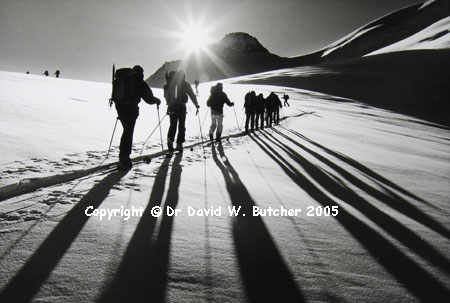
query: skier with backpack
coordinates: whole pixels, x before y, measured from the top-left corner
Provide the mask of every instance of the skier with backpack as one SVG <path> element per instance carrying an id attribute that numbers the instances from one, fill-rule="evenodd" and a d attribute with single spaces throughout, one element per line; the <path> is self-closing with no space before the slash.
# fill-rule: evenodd
<path id="1" fill-rule="evenodd" d="M 277 94 L 274 93 L 273 96 L 273 121 L 275 125 L 278 125 L 280 120 L 280 108 L 282 108 L 282 103 Z"/>
<path id="2" fill-rule="evenodd" d="M 244 105 L 246 117 L 245 124 L 245 133 L 248 134 L 249 132 L 249 125 L 252 133 L 254 130 L 255 110 L 256 95 L 255 91 L 250 91 L 252 92 L 248 92 L 245 96 L 245 100 Z"/>
<path id="3" fill-rule="evenodd" d="M 118 170 L 127 170 L 132 168 L 130 157 L 132 149 L 133 134 L 137 118 L 139 115 L 139 107 L 138 105 L 142 98 L 147 104 L 155 104 L 159 107 L 161 101 L 153 95 L 151 88 L 144 82 L 144 72 L 142 67 L 137 65 L 132 68 L 122 68 L 113 72 L 113 88 L 110 105 L 111 106 L 113 101 L 118 114 L 118 118 L 123 126 L 123 131 L 120 144 L 120 146 Z"/>
<path id="4" fill-rule="evenodd" d="M 267 127 L 272 127 L 272 123 L 274 123 L 274 116 L 276 104 L 276 99 L 275 101 L 276 96 L 274 92 L 271 92 L 267 98 L 266 99 L 266 122 Z"/>
<path id="5" fill-rule="evenodd" d="M 230 101 L 226 94 L 223 91 L 223 83 L 217 83 L 217 85 L 211 88 L 211 94 L 207 101 L 207 106 L 211 108 L 211 124 L 209 132 L 209 136 L 212 143 L 214 136 L 214 131 L 216 131 L 216 141 L 220 143 L 221 141 L 221 136 L 223 128 L 223 111 L 224 103 L 231 107 L 234 106 L 234 103 Z"/>
<path id="6" fill-rule="evenodd" d="M 265 102 L 266 102 L 263 96 L 264 95 L 260 93 L 255 99 L 255 129 L 258 130 L 259 128 L 264 129 L 264 120 L 265 106 Z"/>
<path id="7" fill-rule="evenodd" d="M 186 76 L 184 70 L 181 69 L 175 72 L 166 73 L 166 83 L 164 86 L 164 96 L 167 102 L 167 113 L 170 118 L 170 123 L 167 141 L 169 152 L 174 152 L 174 147 L 175 137 L 178 127 L 178 133 L 176 143 L 177 143 L 176 148 L 178 151 L 182 151 L 185 138 L 186 106 L 189 97 L 196 107 L 198 115 L 199 105 L 196 96 L 192 89 L 191 85 L 185 80 Z"/>

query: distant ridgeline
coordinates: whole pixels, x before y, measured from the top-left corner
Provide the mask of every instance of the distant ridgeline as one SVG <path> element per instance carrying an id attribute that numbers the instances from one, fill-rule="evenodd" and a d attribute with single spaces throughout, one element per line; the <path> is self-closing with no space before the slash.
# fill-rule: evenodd
<path id="1" fill-rule="evenodd" d="M 209 55 L 203 54 L 197 59 L 194 55 L 183 60 L 167 62 L 146 81 L 152 86 L 160 87 L 165 83 L 165 71 L 183 68 L 187 71 L 188 81 L 198 80 L 202 82 L 262 72 L 273 71 L 262 75 L 254 75 L 251 79 L 245 80 L 241 79 L 240 83 L 262 84 L 284 86 L 306 89 L 346 98 L 411 115 L 444 125 L 450 126 L 450 87 L 449 83 L 450 67 L 450 0 L 431 0 L 404 8 L 382 17 L 358 29 L 339 40 L 311 54 L 292 58 L 283 58 L 271 53 L 259 43 L 257 39 L 245 33 L 232 33 L 227 35 L 218 43 L 210 46 Z M 325 72 L 313 74 L 299 78 L 294 73 L 280 74 L 275 71 L 284 68 L 300 68 L 307 65 L 315 65 Z"/>
<path id="2" fill-rule="evenodd" d="M 152 75 L 146 80 L 148 84 L 154 87 L 162 87 L 165 82 L 165 72 L 182 68 L 187 71 L 187 79 L 190 83 L 196 80 L 204 82 L 284 68 L 318 64 L 328 62 L 332 62 L 355 58 L 360 58 L 409 38 L 416 36 L 420 40 L 434 41 L 438 39 L 441 43 L 428 44 L 425 48 L 450 48 L 450 35 L 447 31 L 450 27 L 448 21 L 441 31 L 431 30 L 427 38 L 416 34 L 440 22 L 445 23 L 450 15 L 450 0 L 435 0 L 413 5 L 389 14 L 366 25 L 324 48 L 310 54 L 291 58 L 281 57 L 271 53 L 254 37 L 246 33 L 239 32 L 228 34 L 216 44 L 210 45 L 208 54 L 203 52 L 197 56 L 193 54 L 183 60 L 166 62 Z M 402 49 L 394 49 L 394 51 L 407 50 L 407 46 Z M 417 45 L 412 49 L 419 49 L 421 45 Z"/>
<path id="3" fill-rule="evenodd" d="M 293 66 L 298 66 L 298 60 L 294 60 L 289 58 L 284 58 L 271 53 L 263 46 L 259 42 L 256 38 L 246 33 L 239 32 L 228 34 L 221 40 L 218 43 L 210 45 L 207 53 L 203 52 L 197 55 L 192 54 L 183 60 L 178 60 L 164 63 L 155 73 L 146 80 L 149 85 L 155 87 L 162 87 L 165 83 L 165 72 L 182 68 L 186 71 L 187 79 L 191 83 L 196 80 L 204 82 L 244 75 Z"/>

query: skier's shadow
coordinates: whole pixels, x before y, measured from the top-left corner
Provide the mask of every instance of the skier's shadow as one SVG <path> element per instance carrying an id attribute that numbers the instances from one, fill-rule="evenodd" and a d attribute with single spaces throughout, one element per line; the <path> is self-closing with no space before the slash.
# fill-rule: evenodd
<path id="1" fill-rule="evenodd" d="M 355 239 L 361 243 L 374 258 L 401 283 L 410 291 L 420 299 L 426 301 L 448 297 L 450 293 L 444 286 L 418 264 L 375 230 L 369 225 L 343 208 L 341 203 L 335 200 L 330 197 L 306 177 L 276 150 L 272 145 L 277 145 L 288 153 L 290 157 L 303 167 L 308 174 L 322 186 L 331 192 L 335 195 L 348 197 L 347 202 L 351 201 L 352 198 L 357 198 L 355 194 L 349 193 L 349 189 L 345 187 L 342 183 L 337 182 L 296 152 L 274 140 L 269 140 L 267 135 L 264 139 L 258 135 L 252 135 L 251 137 L 260 148 L 279 165 L 282 170 L 302 189 L 311 197 L 323 206 L 339 206 L 339 213 L 335 218 Z M 358 198 L 358 202 L 366 204 L 361 206 L 360 210 L 367 215 L 379 220 L 382 219 L 389 223 L 390 227 L 399 227 L 391 221 L 387 221 L 378 213 L 370 213 L 366 210 L 374 211 L 372 207 L 371 209 L 362 198 Z M 407 237 L 411 238 L 410 234 L 403 234 Z M 422 245 L 421 249 L 428 249 Z M 353 204 L 356 208 L 359 205 Z M 417 240 L 414 244 L 418 245 Z"/>
<path id="2" fill-rule="evenodd" d="M 162 206 L 162 201 L 165 190 L 168 169 L 171 157 L 166 157 L 157 172 L 150 196 L 149 202 L 140 220 L 125 252 L 121 263 L 112 280 L 97 301 L 102 302 L 164 302 L 167 283 L 167 278 L 169 259 L 170 244 L 173 224 L 173 217 L 167 216 L 164 211 L 161 217 L 158 233 L 155 235 L 155 227 L 157 218 L 152 215 L 152 208 L 161 207 L 164 209 L 168 206 L 175 208 L 178 202 L 178 191 L 180 183 L 182 169 L 180 163 L 183 155 L 179 152 L 173 161 L 169 184 L 167 191 L 166 202 Z"/>
<path id="3" fill-rule="evenodd" d="M 237 173 L 226 157 L 222 146 L 219 144 L 218 149 L 220 156 L 220 160 L 215 149 L 212 145 L 212 152 L 213 160 L 222 172 L 231 201 L 235 209 L 241 208 L 238 216 L 234 217 L 233 228 L 233 237 L 241 274 L 247 295 L 250 302 L 304 302 L 305 300 L 292 275 L 284 261 L 262 219 L 258 216 L 252 216 L 252 208 L 255 204 L 247 189 Z"/>
<path id="4" fill-rule="evenodd" d="M 450 232 L 441 224 L 395 193 L 391 190 L 387 188 L 388 184 L 394 189 L 400 189 L 403 193 L 408 193 L 407 191 L 380 176 L 379 175 L 379 180 L 385 180 L 386 185 L 382 187 L 386 193 L 364 182 L 335 163 L 327 158 L 301 144 L 289 136 L 277 130 L 274 130 L 278 135 L 288 140 L 293 144 L 307 152 L 331 168 L 348 181 L 353 184 L 379 201 L 418 222 L 424 225 L 450 240 Z M 270 137 L 269 140 L 275 140 L 275 143 L 290 154 L 296 162 L 305 165 L 309 163 L 301 156 L 279 140 L 269 133 L 263 134 Z M 431 205 L 422 199 L 410 193 L 409 194 L 410 197 L 428 205 Z M 355 166 L 361 167 L 363 165 L 355 165 L 356 161 L 348 158 L 345 158 L 347 162 L 351 162 Z M 327 152 L 332 152 L 329 150 L 322 146 L 320 147 Z M 318 147 L 320 144 L 310 142 Z M 344 158 L 342 154 L 338 159 Z M 371 172 L 366 167 L 366 171 Z M 373 171 L 371 175 L 376 175 Z M 335 155 L 338 153 L 333 153 L 331 154 Z"/>
<path id="5" fill-rule="evenodd" d="M 434 207 L 434 205 L 428 202 L 408 191 L 384 177 L 380 175 L 364 165 L 349 157 L 336 151 L 330 149 L 314 141 L 294 130 L 286 128 L 283 128 L 292 134 L 305 141 L 321 149 L 330 155 L 342 161 L 351 166 L 375 180 L 385 187 L 389 187 L 403 194 L 421 202 L 429 206 Z M 278 133 L 282 132 L 274 130 Z"/>
<path id="6" fill-rule="evenodd" d="M 342 186 L 327 174 L 308 161 L 302 156 L 270 133 L 261 133 L 269 142 L 283 150 L 296 162 L 304 168 L 307 173 L 332 194 L 353 207 L 369 218 L 393 237 L 426 260 L 433 263 L 440 268 L 450 274 L 450 262 L 447 258 L 412 231 L 390 215 L 382 211 L 373 205 L 368 201 L 346 186 Z M 443 230 L 443 236 L 448 237 L 448 231 L 445 235 L 445 229 L 436 222 L 421 213 L 411 205 L 407 206 L 407 202 L 390 197 L 382 192 L 359 179 L 336 164 L 292 139 L 292 143 L 313 155 L 318 159 L 325 163 L 344 178 L 362 190 L 376 198 L 381 202 L 392 207 L 401 203 L 405 204 L 402 208 L 404 214 L 414 213 L 416 215 L 410 218 L 425 218 L 436 226 L 441 228 L 435 231 L 439 231 Z M 281 136 L 290 140 L 289 137 L 280 132 L 275 131 Z"/>
<path id="7" fill-rule="evenodd" d="M 113 186 L 118 183 L 123 176 L 128 172 L 125 171 L 117 171 L 108 175 L 91 189 L 67 214 L 52 231 L 16 275 L 0 293 L 0 302 L 30 302 L 39 290 L 41 286 L 47 279 L 78 235 L 89 218 L 85 213 L 87 207 L 92 205 L 95 210 L 105 200 Z"/>

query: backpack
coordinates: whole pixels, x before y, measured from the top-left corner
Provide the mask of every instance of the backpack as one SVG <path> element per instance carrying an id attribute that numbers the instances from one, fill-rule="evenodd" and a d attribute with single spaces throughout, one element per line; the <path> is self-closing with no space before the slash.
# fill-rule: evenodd
<path id="1" fill-rule="evenodd" d="M 185 90 L 185 82 L 180 80 L 177 72 L 173 71 L 166 74 L 166 85 L 164 85 L 164 96 L 166 100 L 168 107 L 168 112 L 173 112 L 171 113 L 185 111 L 184 104 L 187 103 L 188 97 Z"/>
<path id="2" fill-rule="evenodd" d="M 131 68 L 120 68 L 113 73 L 112 91 L 110 104 L 111 106 L 113 101 L 117 105 L 129 105 L 132 103 L 132 99 L 138 94 L 138 80 L 135 74 L 133 73 Z"/>
<path id="3" fill-rule="evenodd" d="M 209 107 L 213 107 L 217 106 L 217 103 L 221 101 L 219 100 L 220 96 L 220 92 L 218 86 L 219 85 L 215 85 L 210 88 L 210 95 L 207 101 L 207 106 Z"/>
<path id="4" fill-rule="evenodd" d="M 244 105 L 245 108 L 250 108 L 252 106 L 251 102 L 252 104 L 251 99 L 251 93 L 249 92 L 245 95 L 244 100 L 245 100 Z"/>

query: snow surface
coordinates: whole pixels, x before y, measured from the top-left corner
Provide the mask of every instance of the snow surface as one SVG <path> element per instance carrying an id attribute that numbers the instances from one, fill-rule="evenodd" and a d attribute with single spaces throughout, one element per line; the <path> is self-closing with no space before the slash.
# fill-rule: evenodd
<path id="1" fill-rule="evenodd" d="M 450 192 L 450 131 L 417 119 L 343 99 L 304 90 L 273 86 L 241 85 L 224 82 L 224 90 L 236 104 L 235 109 L 225 107 L 225 134 L 230 136 L 221 147 L 196 145 L 171 158 L 155 157 L 149 164 L 138 160 L 128 174 L 102 169 L 75 180 L 64 182 L 0 201 L 0 302 L 138 302 L 142 301 L 169 302 L 391 302 L 447 301 L 450 293 L 450 225 L 448 208 Z M 2 72 L 0 76 L 1 180 L 0 197 L 6 186 L 20 181 L 32 183 L 44 176 L 64 175 L 76 170 L 95 167 L 104 161 L 116 115 L 106 105 L 111 85 Z M 248 136 L 238 136 L 243 119 L 243 97 L 250 89 L 267 96 L 270 91 L 289 94 L 291 106 L 282 109 L 283 120 L 280 125 Z M 205 104 L 210 84 L 201 84 L 200 89 L 201 116 L 196 117 L 191 106 L 187 119 L 188 145 L 199 142 L 199 119 L 205 136 L 210 123 Z M 132 157 L 139 157 L 143 143 L 158 121 L 156 108 L 142 102 Z M 92 205 L 101 209 L 144 208 L 142 216 L 124 220 L 120 216 L 108 220 L 85 216 L 85 208 Z M 253 206 L 279 208 L 302 208 L 297 217 L 252 217 L 248 211 Z M 151 210 L 155 205 L 181 208 L 181 215 L 153 218 Z M 222 207 L 222 216 L 187 216 L 189 206 L 197 210 Z M 157 130 L 147 143 L 142 155 L 151 155 L 161 150 Z M 307 216 L 308 206 L 318 211 L 338 205 L 338 216 Z M 121 129 L 118 125 L 110 157 L 105 163 L 116 162 Z M 229 206 L 242 207 L 248 216 L 231 217 L 226 213 Z M 283 70 L 279 76 L 302 78 L 295 71 Z M 166 118 L 162 123 L 164 138 L 169 123 Z M 166 108 L 162 106 L 160 112 L 162 118 Z"/>
<path id="2" fill-rule="evenodd" d="M 447 17 L 433 24 L 413 35 L 409 37 L 398 42 L 377 50 L 366 55 L 374 55 L 398 51 L 412 50 L 425 49 L 446 49 L 450 48 L 450 17 Z"/>

